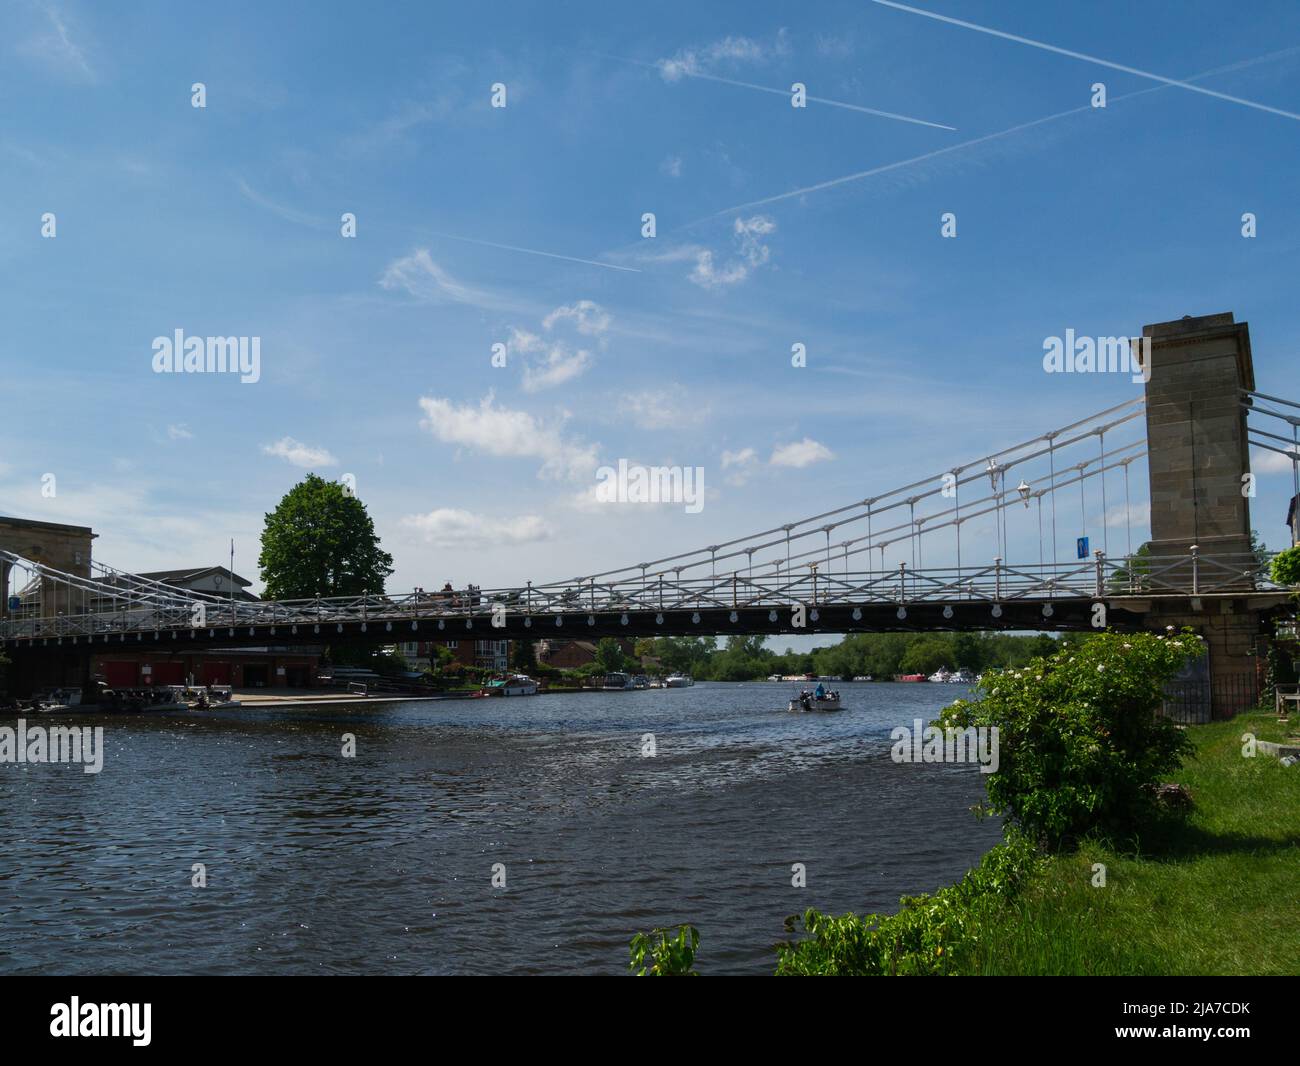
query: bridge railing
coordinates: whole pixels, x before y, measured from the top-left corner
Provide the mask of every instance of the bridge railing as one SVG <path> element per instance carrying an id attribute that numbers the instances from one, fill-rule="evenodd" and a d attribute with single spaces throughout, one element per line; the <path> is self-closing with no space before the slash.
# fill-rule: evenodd
<path id="1" fill-rule="evenodd" d="M 190 601 L 145 597 L 82 613 L 42 613 L 39 602 L 31 602 L 0 619 L 0 638 L 88 637 L 99 641 L 164 630 L 207 629 L 212 636 L 262 633 L 282 639 L 327 635 L 350 626 L 380 626 L 396 642 L 407 638 L 420 620 L 437 620 L 447 632 L 500 614 L 566 618 L 597 614 L 790 608 L 797 604 L 846 606 L 985 603 L 1136 597 L 1145 598 L 1207 596 L 1285 590 L 1271 581 L 1267 553 L 1209 556 L 1193 551 L 1181 556 L 1132 556 L 1109 559 L 1099 552 L 1090 560 L 1010 565 L 996 559 L 991 565 L 913 569 L 904 564 L 892 569 L 843 573 L 818 564 L 766 575 L 736 571 L 692 579 L 670 572 L 616 581 L 588 580 L 518 588 L 384 594 L 276 601 L 215 601 L 207 596 Z"/>

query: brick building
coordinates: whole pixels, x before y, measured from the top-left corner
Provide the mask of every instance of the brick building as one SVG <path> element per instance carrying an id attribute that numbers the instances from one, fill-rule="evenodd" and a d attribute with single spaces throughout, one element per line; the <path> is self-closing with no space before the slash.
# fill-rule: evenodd
<path id="1" fill-rule="evenodd" d="M 397 650 L 415 670 L 429 669 L 435 659 L 433 649 L 435 645 L 445 646 L 452 654 L 452 661 L 461 665 L 496 671 L 508 670 L 514 642 L 506 640 L 484 639 L 448 639 L 439 641 L 406 642 L 397 645 Z"/>

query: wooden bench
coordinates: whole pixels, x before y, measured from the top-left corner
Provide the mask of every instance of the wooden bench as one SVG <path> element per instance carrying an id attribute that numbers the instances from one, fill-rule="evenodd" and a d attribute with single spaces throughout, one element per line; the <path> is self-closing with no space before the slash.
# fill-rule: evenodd
<path id="1" fill-rule="evenodd" d="M 1277 684 L 1275 688 L 1275 705 L 1277 716 L 1283 719 L 1287 718 L 1291 710 L 1296 709 L 1300 710 L 1300 684 Z"/>

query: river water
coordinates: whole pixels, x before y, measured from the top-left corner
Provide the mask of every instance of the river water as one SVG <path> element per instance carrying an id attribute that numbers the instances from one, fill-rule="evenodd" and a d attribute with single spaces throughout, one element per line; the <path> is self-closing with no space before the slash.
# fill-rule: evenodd
<path id="1" fill-rule="evenodd" d="M 628 940 L 636 931 L 691 922 L 702 934 L 696 968 L 706 974 L 771 974 L 784 916 L 811 906 L 830 912 L 896 910 L 898 897 L 950 884 L 998 840 L 999 828 L 968 811 L 984 794 L 976 767 L 892 763 L 889 729 L 925 719 L 965 690 L 928 684 L 842 684 L 844 712 L 793 716 L 784 710 L 794 684 L 702 684 L 686 689 L 373 705 L 363 708 L 248 710 L 157 717 L 28 717 L 28 725 L 104 725 L 103 772 L 86 775 L 78 765 L 0 764 L 0 973 L 124 974 L 165 973 L 619 974 L 627 972 Z M 341 757 L 345 732 L 356 736 L 356 757 Z M 206 866 L 207 887 L 192 887 L 195 863 Z M 796 862 L 806 869 L 806 888 L 792 886 Z M 494 864 L 504 867 L 505 887 L 492 886 Z M 657 754 L 644 755 L 650 733 Z"/>

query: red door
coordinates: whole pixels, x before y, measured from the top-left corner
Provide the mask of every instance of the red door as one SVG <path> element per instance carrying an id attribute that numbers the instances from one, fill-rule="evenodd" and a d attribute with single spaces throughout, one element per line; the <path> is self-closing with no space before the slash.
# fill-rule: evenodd
<path id="1" fill-rule="evenodd" d="M 218 685 L 230 685 L 231 667 L 230 662 L 205 662 L 201 664 L 199 675 L 199 683 L 203 685 L 211 684 Z"/>
<path id="2" fill-rule="evenodd" d="M 152 663 L 153 671 L 152 676 L 154 685 L 158 686 L 183 684 L 185 680 L 185 670 L 183 661 L 162 661 Z"/>
<path id="3" fill-rule="evenodd" d="M 115 689 L 135 687 L 139 682 L 139 664 L 131 661 L 106 660 L 101 663 L 101 669 L 108 687 Z"/>

